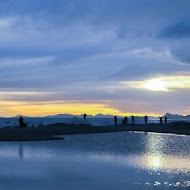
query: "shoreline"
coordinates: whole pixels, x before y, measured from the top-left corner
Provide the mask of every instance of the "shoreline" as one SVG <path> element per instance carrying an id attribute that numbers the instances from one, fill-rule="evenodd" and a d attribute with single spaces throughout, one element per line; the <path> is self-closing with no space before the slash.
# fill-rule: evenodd
<path id="1" fill-rule="evenodd" d="M 129 124 L 124 124 L 115 126 L 111 125 L 103 126 L 94 126 L 81 124 L 79 125 L 60 123 L 52 124 L 44 126 L 38 127 L 21 128 L 15 127 L 8 127 L 0 128 L 0 141 L 31 141 L 54 140 L 63 140 L 64 138 L 57 136 L 76 134 L 101 133 L 115 132 L 128 131 L 145 132 L 164 133 L 171 134 L 186 135 L 190 135 L 190 123 L 186 122 L 172 122 L 174 123 L 162 124 L 133 124 L 135 125 Z"/>

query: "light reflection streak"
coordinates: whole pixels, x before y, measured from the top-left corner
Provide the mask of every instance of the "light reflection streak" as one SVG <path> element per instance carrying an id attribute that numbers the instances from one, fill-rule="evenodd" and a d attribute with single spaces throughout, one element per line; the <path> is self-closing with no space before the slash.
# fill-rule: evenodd
<path id="1" fill-rule="evenodd" d="M 35 147 L 35 152 L 33 148 L 27 146 L 26 145 L 24 149 L 24 142 L 18 142 L 18 149 L 5 147 L 1 147 L 0 152 L 0 159 L 14 159 L 18 158 L 28 160 L 55 160 L 59 161 L 66 160 L 80 160 L 95 161 L 107 163 L 116 164 L 126 167 L 130 166 L 136 168 L 146 169 L 155 171 L 162 170 L 167 172 L 178 171 L 190 171 L 190 157 L 183 157 L 167 155 L 164 156 L 162 155 L 145 154 L 141 155 L 122 155 L 93 153 L 91 152 L 83 152 L 79 153 L 70 151 L 65 154 L 65 152 L 60 152 L 60 150 L 54 149 L 52 150 L 42 149 L 39 147 Z"/>

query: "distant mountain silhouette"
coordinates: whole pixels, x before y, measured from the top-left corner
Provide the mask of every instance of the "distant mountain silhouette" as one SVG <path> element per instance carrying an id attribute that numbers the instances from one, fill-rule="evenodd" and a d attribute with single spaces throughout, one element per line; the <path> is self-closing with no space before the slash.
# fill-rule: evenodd
<path id="1" fill-rule="evenodd" d="M 180 119 L 178 120 L 183 119 L 190 119 L 190 115 L 182 116 L 184 115 L 175 114 L 167 113 L 162 117 L 167 117 L 169 119 Z"/>
<path id="2" fill-rule="evenodd" d="M 76 117 L 83 118 L 83 114 L 79 115 L 65 114 L 56 114 L 58 115 L 54 115 L 44 116 L 47 118 L 71 118 Z M 115 116 L 113 115 L 105 115 L 100 113 L 94 116 L 92 115 L 88 115 L 87 113 L 87 118 L 112 118 Z M 121 117 L 121 118 L 123 117 L 119 116 L 117 117 Z"/>
<path id="3" fill-rule="evenodd" d="M 59 114 L 55 115 L 50 115 L 44 117 L 46 118 L 69 118 L 78 117 L 76 115 L 68 114 Z"/>
<path id="4" fill-rule="evenodd" d="M 83 118 L 83 114 L 79 115 L 65 114 L 58 114 L 56 115 L 52 115 L 44 116 L 44 118 L 71 118 L 75 117 L 79 118 Z M 190 119 L 190 115 L 183 116 L 183 115 L 167 113 L 166 114 L 162 116 L 165 117 L 165 116 L 169 119 L 174 119 L 178 120 L 185 119 Z M 106 115 L 99 113 L 94 116 L 92 115 L 88 115 L 87 113 L 87 119 L 90 118 L 114 118 L 115 115 L 111 115 L 107 114 Z M 144 116 L 136 116 L 134 115 L 136 119 L 144 119 Z M 148 119 L 158 119 L 159 117 L 148 116 Z M 14 117 L 12 118 L 18 118 L 22 115 L 18 115 Z M 23 116 L 23 118 L 30 118 L 30 116 Z M 118 118 L 123 118 L 123 116 L 119 116 L 117 115 Z M 131 116 L 127 117 L 130 118 L 131 118 Z"/>
<path id="5" fill-rule="evenodd" d="M 72 118 L 74 117 L 83 118 L 83 114 L 79 115 L 65 114 L 56 114 L 58 115 L 54 115 L 44 116 L 47 118 Z M 87 114 L 87 118 L 114 118 L 115 115 L 106 114 L 106 115 L 100 113 L 98 114 L 94 115 L 96 116 L 90 115 Z M 148 116 L 149 119 L 156 119 L 157 117 Z M 140 118 L 144 119 L 144 116 L 140 117 L 141 116 L 135 116 L 135 118 Z M 123 118 L 123 116 L 119 116 L 117 115 L 118 118 Z M 130 118 L 131 118 L 131 116 L 127 117 Z"/>
<path id="6" fill-rule="evenodd" d="M 112 118 L 116 115 L 108 115 L 110 114 L 105 115 L 100 113 L 96 115 L 95 114 L 94 118 Z M 121 116 L 116 116 L 119 118 L 121 118 Z"/>
<path id="7" fill-rule="evenodd" d="M 30 116 L 18 115 L 17 115 L 12 118 L 20 118 L 22 116 L 24 118 L 30 118 Z"/>

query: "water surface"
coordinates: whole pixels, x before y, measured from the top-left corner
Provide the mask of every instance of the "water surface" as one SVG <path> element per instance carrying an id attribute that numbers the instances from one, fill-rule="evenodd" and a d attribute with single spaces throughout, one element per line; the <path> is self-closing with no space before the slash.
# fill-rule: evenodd
<path id="1" fill-rule="evenodd" d="M 181 135 L 173 135 L 150 133 L 124 132 L 117 132 L 113 133 L 76 135 L 70 135 L 64 136 L 65 140 L 29 142 L 0 142 L 0 162 L 1 166 L 0 175 L 0 188 L 3 189 L 89 189 L 163 189 L 190 188 L 190 137 Z"/>

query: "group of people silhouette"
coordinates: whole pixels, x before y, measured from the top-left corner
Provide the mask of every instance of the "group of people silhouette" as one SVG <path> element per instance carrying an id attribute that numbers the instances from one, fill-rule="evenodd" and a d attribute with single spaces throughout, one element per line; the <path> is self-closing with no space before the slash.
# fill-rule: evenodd
<path id="1" fill-rule="evenodd" d="M 128 122 L 128 117 L 125 116 L 122 120 L 122 124 L 127 124 Z M 149 123 L 148 122 L 148 117 L 146 114 L 144 117 L 145 124 Z M 131 121 L 133 125 L 135 121 L 135 117 L 133 116 L 131 116 Z M 118 120 L 116 115 L 115 117 L 114 115 L 114 122 L 116 127 L 117 123 L 117 119 Z M 86 116 L 86 112 L 83 116 L 83 119 L 86 120 L 87 114 Z M 163 120 L 162 116 L 161 118 L 160 116 L 160 124 L 162 124 Z M 167 122 L 167 118 L 165 115 L 164 121 L 165 119 L 165 125 Z"/>
<path id="2" fill-rule="evenodd" d="M 163 120 L 162 116 L 161 118 L 160 116 L 160 124 L 162 124 Z M 164 121 L 165 119 L 165 125 L 167 122 L 167 117 L 165 115 Z"/>
<path id="3" fill-rule="evenodd" d="M 122 120 L 122 124 L 127 124 L 128 122 L 128 118 L 125 116 Z M 148 117 L 146 114 L 144 117 L 145 124 L 149 123 L 148 122 Z M 114 122 L 116 126 L 117 124 L 117 116 L 114 116 Z M 131 121 L 133 125 L 134 123 L 135 117 L 133 116 L 131 116 Z M 162 116 L 161 118 L 160 116 L 160 124 L 162 124 L 163 120 Z M 165 115 L 164 121 L 165 119 L 165 125 L 167 122 L 167 118 Z"/>
<path id="4" fill-rule="evenodd" d="M 128 118 L 125 116 L 122 120 L 122 124 L 127 124 L 128 122 Z M 149 123 L 148 122 L 148 117 L 146 114 L 144 117 L 145 124 Z M 114 116 L 114 122 L 116 126 L 117 124 L 117 116 Z M 131 116 L 132 125 L 133 124 L 134 124 L 135 117 L 133 116 Z M 160 116 L 160 124 L 162 124 L 163 120 L 162 116 L 161 118 Z M 164 121 L 165 119 L 165 125 L 167 122 L 167 118 L 165 115 Z"/>
<path id="5" fill-rule="evenodd" d="M 24 120 L 22 116 L 20 116 L 19 120 L 19 124 L 21 128 L 25 128 L 26 127 L 26 123 L 25 125 Z M 122 124 L 128 124 L 128 117 L 125 116 L 122 120 Z M 148 122 L 148 117 L 146 114 L 144 117 L 145 124 L 149 123 Z M 135 121 L 135 117 L 133 116 L 131 116 L 131 121 L 133 125 Z M 118 120 L 116 115 L 115 117 L 114 115 L 114 122 L 116 127 L 117 123 L 117 119 Z M 83 116 L 83 119 L 86 120 L 87 115 L 86 112 Z M 163 122 L 163 118 L 161 116 L 160 118 L 160 124 L 164 123 Z M 166 115 L 164 119 L 166 125 L 167 122 L 167 118 Z"/>

